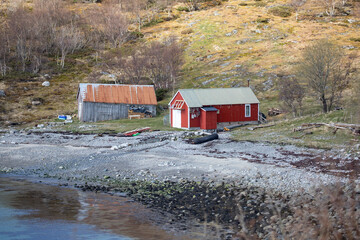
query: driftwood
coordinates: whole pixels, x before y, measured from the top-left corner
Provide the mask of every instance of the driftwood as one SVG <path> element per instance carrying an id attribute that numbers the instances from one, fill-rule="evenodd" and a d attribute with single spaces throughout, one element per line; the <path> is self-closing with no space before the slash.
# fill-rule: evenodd
<path id="1" fill-rule="evenodd" d="M 199 144 L 214 140 L 219 138 L 217 133 L 215 133 L 213 134 L 199 138 L 196 138 L 191 141 L 192 144 Z"/>
<path id="2" fill-rule="evenodd" d="M 277 108 L 272 108 L 268 110 L 268 116 L 276 116 L 281 114 L 282 112 L 283 114 L 283 111 Z"/>
<path id="3" fill-rule="evenodd" d="M 234 129 L 248 125 L 250 124 L 246 123 L 244 124 L 242 124 L 230 126 L 224 127 L 224 131 L 229 131 L 233 129 Z"/>
<path id="4" fill-rule="evenodd" d="M 252 127 L 247 128 L 252 131 L 259 128 L 262 128 L 275 126 L 275 124 L 269 124 L 265 125 L 261 125 Z"/>
<path id="5" fill-rule="evenodd" d="M 294 132 L 303 131 L 314 128 L 325 126 L 329 128 L 333 128 L 334 129 L 333 131 L 334 135 L 338 129 L 351 131 L 352 134 L 356 135 L 360 135 L 360 124 L 355 124 L 337 123 L 305 123 L 307 124 L 302 124 L 300 127 L 296 128 L 293 129 Z"/>

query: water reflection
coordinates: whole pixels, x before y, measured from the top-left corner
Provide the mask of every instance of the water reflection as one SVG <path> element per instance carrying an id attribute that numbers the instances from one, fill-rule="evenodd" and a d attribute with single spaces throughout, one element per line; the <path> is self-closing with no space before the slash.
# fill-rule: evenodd
<path id="1" fill-rule="evenodd" d="M 138 239 L 184 239 L 184 237 L 174 236 L 152 224 L 153 213 L 142 205 L 128 201 L 128 199 L 101 194 L 83 192 L 72 189 L 63 188 L 40 184 L 36 184 L 25 181 L 17 180 L 11 180 L 7 178 L 0 177 L 0 239 L 129 239 L 133 238 Z"/>

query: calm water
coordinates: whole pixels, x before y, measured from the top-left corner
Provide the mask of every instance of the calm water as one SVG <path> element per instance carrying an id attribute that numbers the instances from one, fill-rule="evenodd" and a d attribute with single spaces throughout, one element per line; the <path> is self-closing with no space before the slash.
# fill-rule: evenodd
<path id="1" fill-rule="evenodd" d="M 128 239 L 174 239 L 181 238 L 173 236 L 151 223 L 151 212 L 140 204 L 128 201 L 128 199 L 119 197 L 115 197 L 104 194 L 89 193 L 71 189 L 33 183 L 22 180 L 17 180 L 0 177 L 0 240 L 25 239 L 59 239 L 63 240 L 67 239 L 72 240 L 88 239 L 111 240 L 119 239 L 123 240 Z"/>

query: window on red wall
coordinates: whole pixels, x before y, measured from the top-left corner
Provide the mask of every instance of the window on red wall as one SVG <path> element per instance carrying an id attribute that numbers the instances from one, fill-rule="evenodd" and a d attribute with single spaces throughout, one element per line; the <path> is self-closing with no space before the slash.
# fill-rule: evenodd
<path id="1" fill-rule="evenodd" d="M 251 111 L 250 107 L 251 105 L 250 104 L 246 104 L 245 107 L 245 117 L 251 117 Z"/>

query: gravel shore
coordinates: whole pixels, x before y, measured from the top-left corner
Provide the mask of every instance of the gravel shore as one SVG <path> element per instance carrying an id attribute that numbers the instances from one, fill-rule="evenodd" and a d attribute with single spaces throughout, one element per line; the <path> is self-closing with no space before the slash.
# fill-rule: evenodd
<path id="1" fill-rule="evenodd" d="M 309 159 L 324 159 L 330 156 L 342 157 L 338 153 L 324 150 L 301 148 L 289 145 L 278 145 L 243 141 L 237 142 L 230 139 L 229 133 L 220 133 L 217 140 L 197 145 L 189 144 L 186 139 L 195 133 L 187 132 L 150 132 L 131 137 L 121 137 L 105 135 L 84 135 L 68 134 L 15 131 L 4 133 L 0 136 L 0 170 L 22 175 L 59 178 L 59 179 L 108 178 L 138 180 L 164 180 L 179 181 L 185 179 L 198 181 L 202 180 L 218 182 L 246 182 L 250 186 L 266 188 L 290 194 L 303 189 L 307 191 L 317 186 L 346 180 L 346 178 L 337 175 L 338 171 L 332 172 L 319 168 L 319 164 L 308 164 Z M 324 167 L 328 163 L 324 160 Z"/>
<path id="2" fill-rule="evenodd" d="M 304 228 L 307 228 L 307 239 L 319 239 L 323 230 L 323 208 L 333 213 L 329 215 L 329 221 L 333 222 L 332 234 L 339 234 L 345 237 L 344 229 L 351 227 L 357 232 L 360 221 L 360 214 L 354 214 L 350 220 L 341 218 L 360 208 L 360 185 L 357 178 L 359 161 L 356 155 L 328 150 L 302 148 L 289 145 L 278 145 L 258 142 L 232 141 L 229 133 L 219 133 L 219 139 L 198 145 L 190 144 L 189 138 L 198 137 L 204 133 L 196 132 L 163 132 L 159 131 L 143 133 L 137 136 L 129 137 L 106 134 L 84 134 L 25 131 L 2 131 L 0 138 L 0 172 L 30 177 L 43 178 L 45 182 L 77 187 L 84 191 L 105 192 L 119 196 L 128 196 L 152 209 L 156 209 L 170 215 L 162 220 L 156 220 L 163 228 L 178 231 L 192 232 L 194 227 L 205 228 L 207 233 L 198 239 L 242 239 L 240 234 L 244 234 L 250 239 L 269 239 L 284 236 L 300 237 Z M 349 175 L 355 176 L 354 181 L 350 181 Z M 208 229 L 207 224 L 218 227 Z M 307 219 L 311 215 L 316 219 Z"/>

